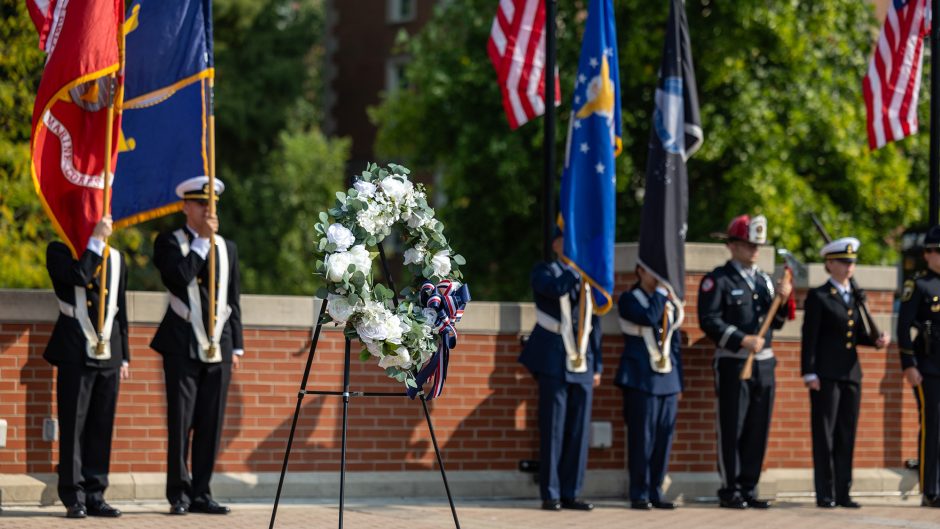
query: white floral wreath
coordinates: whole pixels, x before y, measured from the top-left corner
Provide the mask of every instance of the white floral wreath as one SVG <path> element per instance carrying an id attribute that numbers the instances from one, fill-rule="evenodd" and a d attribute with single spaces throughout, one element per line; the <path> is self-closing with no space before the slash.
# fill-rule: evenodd
<path id="1" fill-rule="evenodd" d="M 408 178 L 409 169 L 392 163 L 385 168 L 370 164 L 346 193 L 336 192 L 336 204 L 327 212 L 321 212 L 315 228 L 319 238 L 315 273 L 325 279 L 326 287 L 317 294 L 328 301 L 324 321 L 345 325 L 345 336 L 360 339 L 364 347 L 360 354 L 362 361 L 375 357 L 388 376 L 406 384 L 409 393 L 413 398 L 430 375 L 434 379 L 435 389 L 429 393 L 431 399 L 440 394 L 445 379 L 448 350 L 456 344 L 453 326 L 460 318 L 469 295 L 466 285 L 461 285 L 462 275 L 458 266 L 465 264 L 464 257 L 453 252 L 443 234 L 443 224 L 434 218 L 434 210 L 428 206 L 423 184 L 414 185 Z M 401 230 L 404 241 L 404 263 L 419 281 L 401 292 L 403 299 L 395 308 L 388 305 L 396 294 L 382 284 L 373 284 L 372 261 L 379 253 L 369 251 L 390 234 L 394 226 Z"/>

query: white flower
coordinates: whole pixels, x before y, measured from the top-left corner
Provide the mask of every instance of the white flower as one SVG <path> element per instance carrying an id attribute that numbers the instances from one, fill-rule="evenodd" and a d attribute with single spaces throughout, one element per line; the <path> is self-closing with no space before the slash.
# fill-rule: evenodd
<path id="1" fill-rule="evenodd" d="M 382 180 L 380 184 L 385 194 L 395 203 L 404 203 L 413 190 L 413 186 L 410 181 L 404 180 L 406 181 L 399 180 L 393 177 L 387 177 Z"/>
<path id="2" fill-rule="evenodd" d="M 405 369 L 410 368 L 412 364 L 410 354 L 407 348 L 403 347 L 399 347 L 395 352 L 381 357 L 379 363 L 380 368 L 397 367 L 401 367 Z"/>
<path id="3" fill-rule="evenodd" d="M 438 316 L 438 312 L 436 310 L 429 308 L 423 308 L 422 313 L 428 326 L 433 326 L 437 320 Z"/>
<path id="4" fill-rule="evenodd" d="M 356 330 L 359 336 L 365 343 L 372 342 L 383 342 L 387 340 L 392 332 L 397 332 L 400 341 L 399 318 L 393 315 L 386 307 L 380 303 L 370 301 L 365 304 L 365 308 L 362 311 L 362 317 L 356 324 Z"/>
<path id="5" fill-rule="evenodd" d="M 325 260 L 326 274 L 327 279 L 332 282 L 342 282 L 344 275 L 348 268 L 350 263 L 350 256 L 348 252 L 338 252 L 327 255 Z"/>
<path id="6" fill-rule="evenodd" d="M 423 263 L 424 258 L 426 254 L 425 250 L 420 247 L 414 247 L 416 248 L 411 248 L 405 251 L 403 255 L 404 259 L 404 265 L 413 264 L 419 264 Z"/>
<path id="7" fill-rule="evenodd" d="M 360 196 L 367 198 L 374 196 L 377 186 L 369 182 L 363 181 L 356 181 L 353 185 L 358 192 Z"/>
<path id="8" fill-rule="evenodd" d="M 327 299 L 327 311 L 336 323 L 344 324 L 357 310 L 357 306 L 349 303 L 346 297 L 330 293 Z"/>
<path id="9" fill-rule="evenodd" d="M 357 222 L 369 235 L 376 235 L 378 231 L 378 226 L 374 212 L 370 207 L 357 212 Z"/>
<path id="10" fill-rule="evenodd" d="M 432 259 L 431 265 L 436 276 L 443 277 L 450 273 L 451 269 L 450 254 L 449 250 L 442 250 L 437 252 Z"/>
<path id="11" fill-rule="evenodd" d="M 346 250 L 355 242 L 355 238 L 353 234 L 350 230 L 338 223 L 333 223 L 327 230 L 327 236 L 328 242 L 335 244 L 337 251 L 341 252 Z"/>
<path id="12" fill-rule="evenodd" d="M 391 315 L 386 321 L 386 336 L 385 341 L 390 343 L 401 344 L 403 332 L 408 329 L 397 315 Z"/>
<path id="13" fill-rule="evenodd" d="M 370 342 L 364 342 L 366 347 L 370 354 L 377 357 L 381 357 L 383 348 L 381 343 L 379 343 L 368 341 Z"/>
<path id="14" fill-rule="evenodd" d="M 368 276 L 371 270 L 372 262 L 371 264 L 372 259 L 368 251 L 363 244 L 355 245 L 348 251 L 350 264 L 354 265 L 356 271 L 361 271 L 363 274 Z"/>

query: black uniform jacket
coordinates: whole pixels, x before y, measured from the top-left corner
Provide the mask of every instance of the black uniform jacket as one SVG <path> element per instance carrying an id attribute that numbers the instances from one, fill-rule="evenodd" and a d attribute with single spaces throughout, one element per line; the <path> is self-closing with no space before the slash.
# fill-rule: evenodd
<path id="1" fill-rule="evenodd" d="M 56 366 L 81 365 L 98 368 L 119 367 L 123 361 L 129 361 L 128 331 L 126 299 L 126 287 L 127 273 L 124 259 L 122 254 L 118 293 L 108 292 L 106 296 L 117 295 L 118 312 L 115 317 L 110 338 L 111 356 L 109 360 L 94 360 L 86 354 L 86 338 L 77 319 L 60 313 L 43 356 L 48 362 Z M 99 292 L 99 267 L 103 261 L 102 257 L 86 249 L 77 260 L 73 258 L 69 249 L 63 242 L 54 241 L 47 246 L 46 264 L 56 297 L 60 300 L 75 306 L 75 286 L 84 287 L 87 301 L 85 307 L 76 307 L 76 310 L 87 310 L 93 326 L 98 330 Z M 107 272 L 106 285 L 110 283 L 113 271 L 109 265 Z"/>
<path id="2" fill-rule="evenodd" d="M 698 315 L 701 329 L 720 347 L 734 352 L 741 348 L 741 342 L 746 335 L 757 334 L 774 299 L 772 279 L 765 273 L 759 270 L 755 275 L 754 290 L 750 287 L 742 274 L 729 260 L 725 265 L 715 269 L 704 277 L 700 285 L 698 303 Z M 786 321 L 785 310 L 778 310 L 770 329 L 765 336 L 765 347 L 770 347 L 774 329 L 780 329 Z"/>
<path id="3" fill-rule="evenodd" d="M 916 366 L 923 375 L 940 376 L 940 275 L 929 270 L 924 276 L 905 282 L 902 294 L 902 299 L 897 326 L 897 337 L 901 358 L 902 368 Z M 911 328 L 917 328 L 917 339 L 912 339 Z M 925 338 L 929 334 L 931 338 Z"/>
<path id="4" fill-rule="evenodd" d="M 187 286 L 193 278 L 197 279 L 199 289 L 204 329 L 208 332 L 208 261 L 192 250 L 184 258 L 179 244 L 172 230 L 160 234 L 154 242 L 154 263 L 160 272 L 163 283 L 172 294 L 188 304 Z M 181 356 L 199 360 L 199 344 L 190 322 L 183 319 L 169 307 L 151 343 L 151 347 L 165 357 Z M 243 349 L 243 336 L 240 312 L 240 280 L 236 245 L 228 239 L 223 239 L 227 248 L 229 270 L 228 303 L 232 311 L 223 329 L 220 344 L 223 362 L 230 363 L 234 349 Z M 182 229 L 192 243 L 194 237 L 187 228 Z M 218 258 L 215 266 L 220 265 Z"/>
<path id="5" fill-rule="evenodd" d="M 873 346 L 874 342 L 866 331 L 861 312 L 857 305 L 855 296 L 850 298 L 850 304 L 846 304 L 841 293 L 828 281 L 822 285 L 808 291 L 804 306 L 804 318 L 802 330 L 802 375 L 815 374 L 821 379 L 860 382 L 862 374 L 855 345 Z"/>

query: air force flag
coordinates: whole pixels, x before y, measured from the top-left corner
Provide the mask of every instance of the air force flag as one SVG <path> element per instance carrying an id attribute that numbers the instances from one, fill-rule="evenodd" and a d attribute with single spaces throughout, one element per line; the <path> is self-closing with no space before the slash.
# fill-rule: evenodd
<path id="1" fill-rule="evenodd" d="M 684 299 L 685 264 L 684 247 L 687 229 L 688 193 L 686 160 L 701 146 L 703 138 L 687 21 L 682 0 L 671 0 L 664 50 L 655 101 L 653 125 L 650 138 L 639 250 L 639 263 L 665 283 L 679 299 Z"/>
<path id="2" fill-rule="evenodd" d="M 576 268 L 593 289 L 597 312 L 603 314 L 613 306 L 612 293 L 614 280 L 613 253 L 615 218 L 615 158 L 621 151 L 621 115 L 618 59 L 612 0 L 590 0 L 573 98 L 572 113 L 569 126 L 560 198 L 560 210 L 565 234 L 564 259 Z"/>

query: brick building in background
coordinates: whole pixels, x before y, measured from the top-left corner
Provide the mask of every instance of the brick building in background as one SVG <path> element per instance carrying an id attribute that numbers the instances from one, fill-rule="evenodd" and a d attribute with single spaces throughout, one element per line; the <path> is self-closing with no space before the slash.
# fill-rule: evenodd
<path id="1" fill-rule="evenodd" d="M 381 94 L 394 90 L 405 83 L 404 68 L 408 61 L 408 56 L 395 51 L 396 36 L 403 31 L 414 36 L 431 17 L 435 5 L 440 0 L 326 0 L 327 18 L 326 113 L 327 119 L 323 129 L 328 135 L 349 137 L 352 141 L 351 156 L 347 164 L 347 174 L 358 174 L 368 161 L 376 161 L 374 145 L 377 129 L 367 116 L 367 109 L 380 103 Z"/>
<path id="2" fill-rule="evenodd" d="M 534 323 L 533 304 L 471 302 L 461 323 L 444 395 L 429 405 L 455 497 L 539 497 L 532 475 L 519 471 L 519 461 L 537 459 L 538 442 L 535 383 L 517 362 L 520 335 L 531 333 Z M 273 497 L 309 346 L 314 309 L 311 297 L 242 296 L 246 354 L 230 388 L 229 405 L 213 492 L 219 498 Z M 5 446 L 0 445 L 0 503 L 53 501 L 58 442 L 44 439 L 43 421 L 56 416 L 54 369 L 40 358 L 58 311 L 49 291 L 0 290 L 0 419 L 7 422 Z M 165 293 L 129 292 L 130 343 L 132 351 L 131 379 L 122 382 L 114 437 L 110 499 L 162 499 L 166 449 L 164 385 L 160 357 L 147 346 L 166 307 Z M 443 498 L 443 489 L 420 404 L 404 397 L 376 398 L 353 398 L 350 407 L 347 494 L 351 497 L 421 496 Z M 687 245 L 687 308 L 682 351 L 686 388 L 681 400 L 667 492 L 691 500 L 714 495 L 717 487 L 712 361 L 714 346 L 698 328 L 695 312 L 697 286 L 703 274 L 727 260 L 727 250 L 719 244 Z M 911 390 L 903 383 L 896 347 L 886 352 L 860 347 L 863 368 L 862 407 L 855 457 L 855 493 L 904 494 L 917 491 L 917 472 L 903 470 L 904 460 L 917 457 L 917 411 Z M 775 335 L 777 393 L 761 495 L 808 494 L 813 490 L 808 396 L 800 376 L 799 342 L 801 314 Z M 342 400 L 336 397 L 308 396 L 304 401 L 284 495 L 326 499 L 338 497 Z M 627 480 L 621 393 L 611 382 L 624 343 L 613 312 L 604 319 L 604 375 L 593 404 L 594 431 L 585 497 L 622 497 Z M 881 328 L 892 329 L 892 304 L 898 276 L 895 268 L 858 266 L 857 276 Z M 329 328 L 322 334 L 308 389 L 336 390 L 342 387 L 343 334 Z M 359 362 L 354 344 L 351 386 L 352 391 L 402 391 L 372 362 Z M 617 295 L 631 285 L 637 245 L 619 244 L 616 253 Z M 820 263 L 798 285 L 798 299 L 826 278 Z M 773 248 L 763 249 L 761 267 L 772 270 Z"/>

